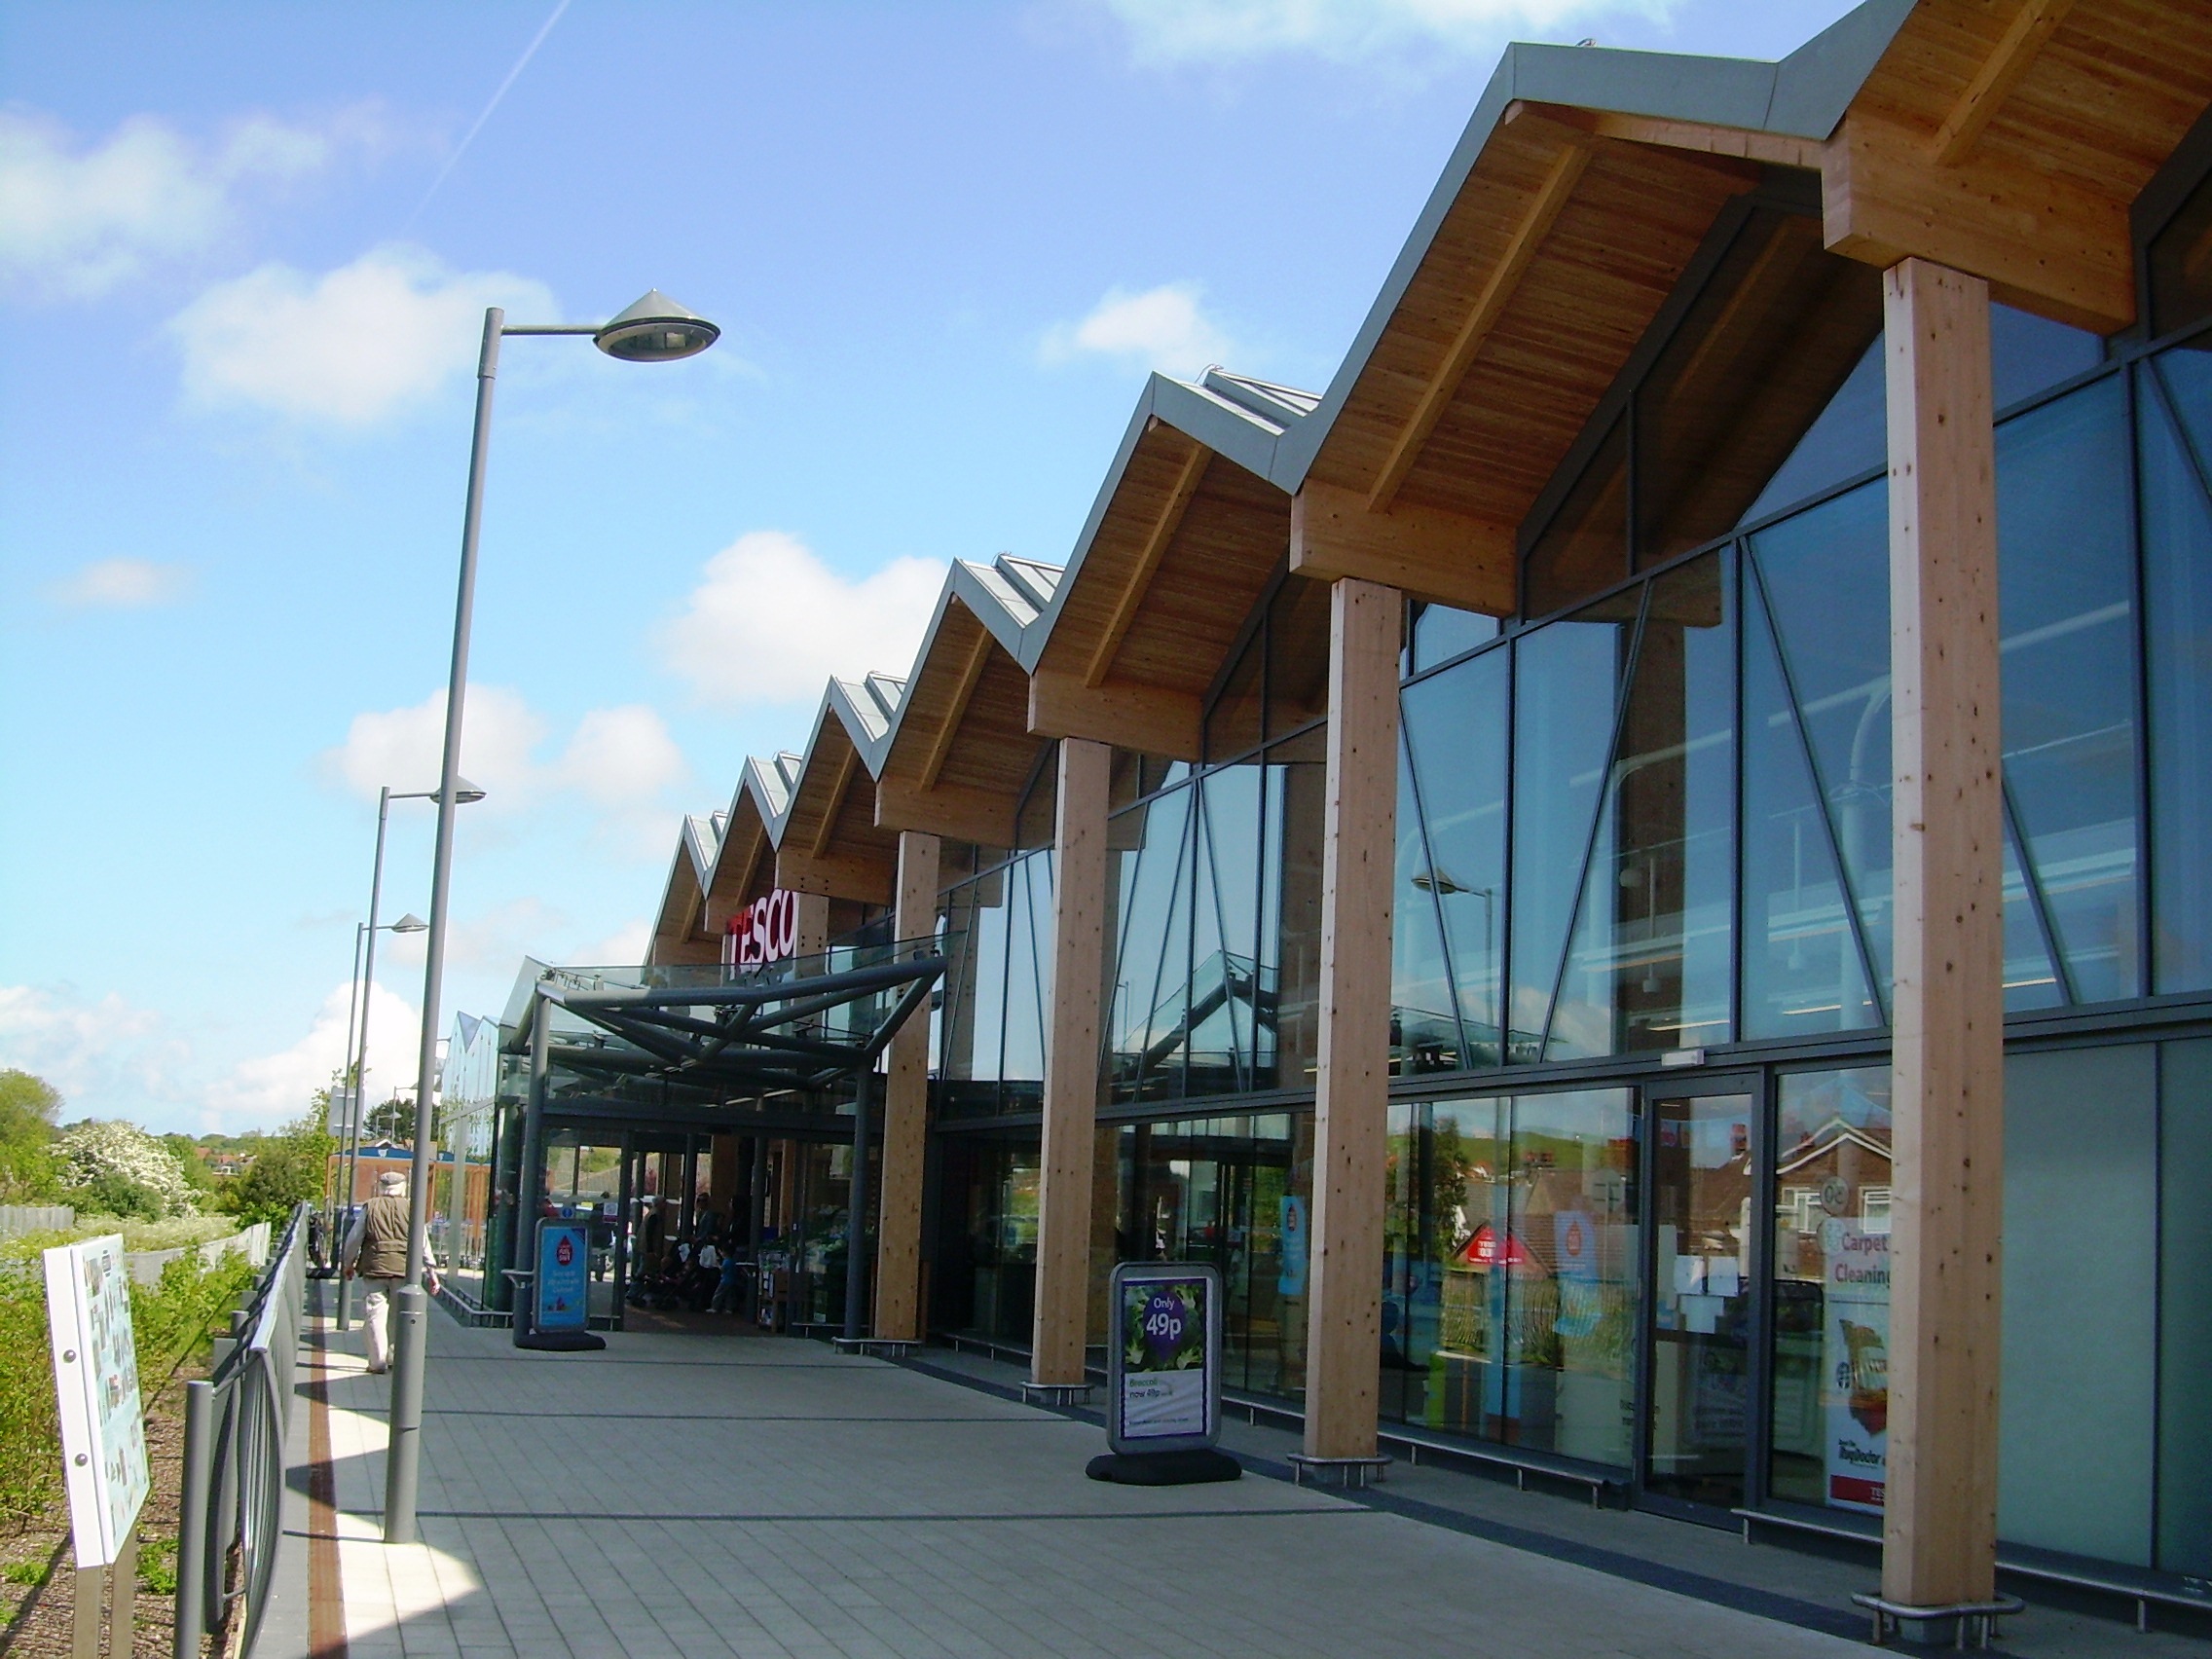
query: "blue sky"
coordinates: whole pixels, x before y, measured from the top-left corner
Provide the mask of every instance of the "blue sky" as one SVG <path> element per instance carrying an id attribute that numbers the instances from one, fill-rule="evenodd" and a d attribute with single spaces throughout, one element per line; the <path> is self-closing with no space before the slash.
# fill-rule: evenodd
<path id="1" fill-rule="evenodd" d="M 572 339 L 509 341 L 495 429 L 463 770 L 492 793 L 461 819 L 447 1008 L 496 1013 L 525 950 L 559 961 L 635 958 L 685 812 L 726 805 L 744 756 L 802 743 L 825 674 L 905 670 L 946 560 L 1002 551 L 1064 560 L 1149 368 L 1189 375 L 1209 361 L 1316 388 L 1332 374 L 1509 38 L 1777 57 L 1843 13 L 1839 0 L 1046 0 L 1001 5 L 392 4 L 130 6 L 5 0 L 0 22 L 0 1063 L 40 1071 L 83 1113 L 196 1131 L 279 1123 L 340 1063 L 353 928 L 366 906 L 376 788 L 432 784 L 481 308 L 504 303 L 514 321 L 602 318 L 656 285 L 724 327 L 717 349 L 679 366 L 618 365 Z M 370 1090 L 410 1084 L 422 954 L 398 939 L 380 962 Z M 428 812 L 394 806 L 386 912 L 427 911 Z"/>

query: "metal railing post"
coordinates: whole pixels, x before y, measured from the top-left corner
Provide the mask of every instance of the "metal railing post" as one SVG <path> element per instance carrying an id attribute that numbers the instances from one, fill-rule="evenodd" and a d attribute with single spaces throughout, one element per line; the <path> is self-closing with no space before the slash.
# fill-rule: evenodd
<path id="1" fill-rule="evenodd" d="M 206 1565 L 208 1553 L 208 1509 L 213 1481 L 216 1398 L 215 1384 L 204 1380 L 187 1383 L 179 1512 L 173 1652 L 175 1659 L 200 1659 L 202 1639 L 206 1629 Z"/>

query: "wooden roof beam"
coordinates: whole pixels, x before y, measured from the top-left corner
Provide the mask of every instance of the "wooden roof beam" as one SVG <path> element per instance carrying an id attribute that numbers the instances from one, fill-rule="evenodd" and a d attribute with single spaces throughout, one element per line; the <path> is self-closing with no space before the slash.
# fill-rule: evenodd
<path id="1" fill-rule="evenodd" d="M 857 750 L 847 742 L 841 762 L 826 801 L 809 848 L 809 857 L 819 860 L 824 856 L 834 833 L 839 810 L 847 794 L 859 758 Z"/>
<path id="2" fill-rule="evenodd" d="M 889 904 L 895 885 L 895 856 L 835 852 L 812 857 L 787 848 L 779 853 L 774 864 L 776 886 L 797 893 L 822 895 L 875 904 Z"/>
<path id="3" fill-rule="evenodd" d="M 1474 360 L 1506 309 L 1541 244 L 1568 202 L 1591 158 L 1591 139 L 1581 129 L 1544 121 L 1543 126 L 1563 135 L 1565 141 L 1528 205 L 1477 299 L 1387 457 L 1368 496 L 1367 506 L 1372 513 L 1387 509 Z"/>
<path id="4" fill-rule="evenodd" d="M 934 786 L 950 753 L 960 725 L 987 664 L 994 642 L 988 630 L 977 622 L 977 637 L 964 664 L 951 700 L 918 778 L 918 788 L 925 791 Z"/>
<path id="5" fill-rule="evenodd" d="M 1939 165 L 1955 166 L 1964 160 L 1990 120 L 2032 64 L 2037 53 L 2065 18 L 2075 0 L 2024 0 L 2009 25 L 1931 141 L 1929 151 Z"/>
<path id="6" fill-rule="evenodd" d="M 949 839 L 993 847 L 1011 847 L 1014 835 L 1015 800 L 980 790 L 955 785 L 940 785 L 925 792 L 884 780 L 876 786 L 875 823 L 884 830 L 924 831 Z"/>
<path id="7" fill-rule="evenodd" d="M 1174 485 L 1125 580 L 1086 672 L 1085 685 L 1094 688 L 1102 685 L 1159 565 L 1179 527 L 1203 477 L 1213 452 L 1195 440 Z M 1156 417 L 1148 424 L 1148 432 L 1159 430 L 1161 424 Z"/>
<path id="8" fill-rule="evenodd" d="M 1818 170 L 1825 148 L 1822 140 L 1788 134 L 1714 126 L 1668 118 L 1619 112 L 1580 109 L 1528 102 L 1510 106 L 1508 117 L 1525 113 L 1579 129 L 1594 137 L 1741 163 L 1766 164 Z"/>
<path id="9" fill-rule="evenodd" d="M 1165 758 L 1195 760 L 1199 756 L 1201 721 L 1200 698 L 1194 694 L 1117 682 L 1090 687 L 1078 676 L 1040 669 L 1029 677 L 1028 729 L 1039 736 L 1085 738 Z"/>
<path id="10" fill-rule="evenodd" d="M 1405 503 L 1384 513 L 1373 510 L 1358 492 L 1309 479 L 1292 500 L 1289 565 L 1293 572 L 1320 579 L 1350 577 L 1399 588 L 1417 598 L 1496 616 L 1510 616 L 1516 608 L 1518 553 L 1515 531 L 1440 509 Z"/>
<path id="11" fill-rule="evenodd" d="M 2104 336 L 2130 325 L 2136 313 L 2128 202 L 2090 191 L 2033 166 L 1985 159 L 1943 168 L 1930 166 L 1922 132 L 1871 113 L 1854 112 L 1825 147 L 1823 163 L 1825 238 L 1831 251 L 1885 269 L 1916 256 L 1988 280 L 1995 299 Z"/>

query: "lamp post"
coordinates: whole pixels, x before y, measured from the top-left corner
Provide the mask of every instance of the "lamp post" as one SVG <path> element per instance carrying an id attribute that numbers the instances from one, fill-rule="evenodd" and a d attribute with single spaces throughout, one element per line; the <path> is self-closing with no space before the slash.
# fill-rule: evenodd
<path id="1" fill-rule="evenodd" d="M 384 1532 L 386 1542 L 414 1542 L 418 1535 L 416 1502 L 426 1334 L 423 1281 L 427 1253 L 427 1192 L 431 1167 L 431 1120 L 445 940 L 447 931 L 453 831 L 483 494 L 494 391 L 500 343 L 506 335 L 588 335 L 604 353 L 629 362 L 678 361 L 712 347 L 720 330 L 652 289 L 611 320 L 601 324 L 507 325 L 502 308 L 488 308 L 482 335 L 447 701 L 418 1072 L 418 1117 L 410 1193 L 410 1233 L 406 1280 L 396 1297 Z"/>
<path id="2" fill-rule="evenodd" d="M 394 793 L 387 785 L 381 789 L 368 920 L 357 926 L 357 941 L 366 937 L 365 972 L 358 977 L 358 1021 L 350 1008 L 350 1031 L 346 1074 L 351 1086 L 348 1153 L 344 1161 L 346 1205 L 351 1205 L 357 1163 L 360 1124 L 365 1103 L 365 1076 L 369 1006 L 373 992 L 376 935 L 379 931 L 409 933 L 424 931 L 428 925 L 410 914 L 387 929 L 380 929 L 377 919 L 381 901 L 381 881 L 389 805 L 393 799 L 437 799 L 436 792 Z M 341 1333 L 350 1327 L 350 1285 L 341 1272 L 336 1326 Z M 460 779 L 457 798 L 464 804 L 484 799 L 484 791 Z M 364 955 L 357 947 L 357 963 Z"/>

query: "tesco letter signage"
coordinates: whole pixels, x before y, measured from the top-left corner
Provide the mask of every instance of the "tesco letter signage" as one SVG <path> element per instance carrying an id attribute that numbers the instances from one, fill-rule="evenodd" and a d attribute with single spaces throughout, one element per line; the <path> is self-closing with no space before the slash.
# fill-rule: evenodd
<path id="1" fill-rule="evenodd" d="M 793 957 L 796 952 L 798 895 L 781 888 L 742 907 L 727 918 L 720 956 L 724 967 L 753 968 Z"/>

